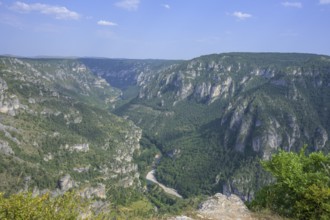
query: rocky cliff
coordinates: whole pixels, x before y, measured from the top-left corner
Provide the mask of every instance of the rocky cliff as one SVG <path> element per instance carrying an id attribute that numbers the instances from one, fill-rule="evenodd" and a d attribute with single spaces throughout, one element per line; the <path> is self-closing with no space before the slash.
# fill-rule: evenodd
<path id="1" fill-rule="evenodd" d="M 298 151 L 304 144 L 308 144 L 308 151 L 322 150 L 327 152 L 330 148 L 328 137 L 330 130 L 329 123 L 330 77 L 330 60 L 328 56 L 305 54 L 249 53 L 228 53 L 204 56 L 188 61 L 173 63 L 160 70 L 147 73 L 141 72 L 137 75 L 138 97 L 123 106 L 119 106 L 115 112 L 132 120 L 146 132 L 152 139 L 157 140 L 164 157 L 161 163 L 157 178 L 170 185 L 179 187 L 179 192 L 198 192 L 205 187 L 206 191 L 210 192 L 210 188 L 226 190 L 237 193 L 245 199 L 252 197 L 255 188 L 269 181 L 254 162 L 258 158 L 269 159 L 272 153 L 282 149 L 289 151 Z M 196 178 L 205 180 L 196 184 Z M 193 175 L 189 172 L 198 172 Z"/>
<path id="2" fill-rule="evenodd" d="M 112 87 L 103 79 L 94 75 L 83 63 L 73 59 L 23 59 L 8 57 L 0 57 L 0 187 L 0 191 L 11 192 L 16 192 L 20 190 L 33 190 L 35 194 L 42 193 L 46 190 L 52 190 L 54 194 L 62 193 L 73 188 L 80 190 L 82 195 L 88 198 L 92 197 L 105 198 L 109 196 L 109 189 L 116 187 L 139 187 L 139 171 L 132 157 L 139 153 L 140 147 L 139 141 L 143 132 L 131 122 L 117 117 L 108 111 L 121 94 L 119 90 Z"/>

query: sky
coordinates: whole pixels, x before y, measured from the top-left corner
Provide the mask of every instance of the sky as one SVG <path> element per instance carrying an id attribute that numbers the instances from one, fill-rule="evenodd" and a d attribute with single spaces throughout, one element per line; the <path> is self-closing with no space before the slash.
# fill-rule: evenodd
<path id="1" fill-rule="evenodd" d="M 312 53 L 330 55 L 330 0 L 295 0 L 291 1 L 271 0 L 69 0 L 24 0 L 18 1 L 0 0 L 0 54 L 8 54 L 20 56 L 65 56 L 152 59 L 189 59 L 208 54 L 228 52 L 291 52 Z"/>

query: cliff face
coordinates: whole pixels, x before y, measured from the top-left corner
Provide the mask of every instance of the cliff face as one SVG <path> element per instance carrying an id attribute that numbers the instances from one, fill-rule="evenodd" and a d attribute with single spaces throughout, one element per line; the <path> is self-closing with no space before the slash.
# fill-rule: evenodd
<path id="1" fill-rule="evenodd" d="M 308 144 L 308 151 L 320 150 L 329 151 L 330 147 L 328 140 L 330 108 L 330 58 L 326 56 L 306 54 L 278 54 L 268 53 L 260 54 L 238 53 L 228 53 L 229 54 L 210 55 L 197 58 L 188 61 L 172 63 L 158 71 L 138 72 L 137 77 L 138 96 L 129 103 L 119 107 L 115 112 L 132 120 L 153 138 L 158 141 L 161 149 L 165 156 L 160 165 L 161 169 L 158 178 L 172 186 L 176 185 L 188 194 L 192 192 L 198 192 L 200 188 L 228 189 L 240 192 L 243 199 L 249 199 L 256 187 L 268 181 L 259 177 L 266 175 L 259 173 L 260 168 L 253 166 L 255 158 L 269 159 L 272 153 L 282 149 L 289 151 L 298 151 L 304 144 Z M 194 179 L 204 177 L 204 182 L 197 183 Z M 195 186 L 187 186 L 186 182 L 195 182 Z M 181 152 L 174 156 L 171 152 Z M 198 172 L 194 176 L 188 172 Z M 209 175 L 203 173 L 207 168 Z M 246 175 L 244 180 L 240 177 Z"/>
<path id="2" fill-rule="evenodd" d="M 277 54 L 224 54 L 219 56 L 214 55 L 197 58 L 179 65 L 169 67 L 161 73 L 149 78 L 147 83 L 143 80 L 139 82 L 140 88 L 139 99 L 159 100 L 163 108 L 171 108 L 180 102 L 191 101 L 211 106 L 213 102 L 225 103 L 219 114 L 221 121 L 220 125 L 225 132 L 222 142 L 227 147 L 232 147 L 240 152 L 244 152 L 246 147 L 250 147 L 255 152 L 262 152 L 263 158 L 268 159 L 272 151 L 275 151 L 279 147 L 289 150 L 296 148 L 303 142 L 309 142 L 316 149 L 323 149 L 328 139 L 328 124 L 323 122 L 329 114 L 328 105 L 325 100 L 329 99 L 329 58 L 324 56 Z"/>
<path id="3" fill-rule="evenodd" d="M 119 90 L 112 87 L 103 79 L 92 74 L 84 64 L 76 60 L 66 59 L 24 59 L 0 57 L 0 191 L 15 192 L 23 189 L 41 193 L 45 190 L 51 190 L 55 193 L 62 193 L 72 188 L 79 188 L 85 197 L 93 197 L 106 198 L 110 187 L 139 187 L 139 172 L 132 156 L 140 151 L 139 141 L 143 132 L 131 122 L 120 118 L 112 114 L 108 110 L 121 94 Z"/>

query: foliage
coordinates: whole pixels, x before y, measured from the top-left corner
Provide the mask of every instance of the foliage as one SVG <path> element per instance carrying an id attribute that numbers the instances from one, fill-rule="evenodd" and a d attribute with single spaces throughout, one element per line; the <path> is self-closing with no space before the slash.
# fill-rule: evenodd
<path id="1" fill-rule="evenodd" d="M 150 170 L 154 164 L 155 156 L 155 155 L 159 154 L 159 150 L 158 150 L 156 145 L 149 140 L 145 135 L 142 135 L 142 137 L 140 140 L 140 144 L 141 148 L 140 149 L 140 153 L 134 155 L 134 159 L 138 167 L 140 174 L 144 177 Z M 141 181 L 145 181 L 143 178 Z"/>
<path id="2" fill-rule="evenodd" d="M 134 220 L 141 219 L 148 219 L 155 214 L 154 209 L 151 203 L 145 198 L 129 203 L 131 204 L 122 205 L 118 205 L 114 206 L 109 214 L 110 219 L 115 219 L 119 220 L 123 219 L 130 219 Z"/>
<path id="3" fill-rule="evenodd" d="M 152 184 L 148 187 L 148 192 L 147 196 L 148 198 L 157 209 L 158 214 L 162 215 L 167 214 L 177 215 L 183 212 L 188 212 L 194 210 L 196 210 L 198 206 L 203 199 L 203 197 L 201 196 L 195 197 L 191 197 L 186 199 L 178 198 L 177 197 L 166 194 L 163 189 L 161 189 L 158 185 Z"/>
<path id="4" fill-rule="evenodd" d="M 300 219 L 328 219 L 330 215 L 330 155 L 325 155 L 321 152 L 315 152 L 306 156 L 304 149 L 298 153 L 281 151 L 278 153 L 272 156 L 271 160 L 262 162 L 262 166 L 276 178 L 276 182 L 270 185 L 265 187 L 257 193 L 255 200 L 248 205 L 255 210 L 266 208 L 286 217 L 292 217 Z"/>
<path id="5" fill-rule="evenodd" d="M 14 194 L 9 197 L 5 197 L 1 192 L 0 197 L 0 219 L 18 219 L 53 220 L 71 219 L 73 220 L 78 218 L 80 214 L 84 213 L 87 214 L 88 210 L 88 202 L 83 200 L 73 192 L 69 192 L 64 194 L 64 195 L 52 198 L 49 193 L 38 196 L 33 196 L 32 193 L 22 192 L 23 193 Z"/>

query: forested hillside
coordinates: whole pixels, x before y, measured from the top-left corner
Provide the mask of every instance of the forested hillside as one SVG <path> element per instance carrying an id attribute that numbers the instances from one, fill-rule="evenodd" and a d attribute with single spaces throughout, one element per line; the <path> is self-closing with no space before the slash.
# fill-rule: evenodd
<path id="1" fill-rule="evenodd" d="M 10 193 L 25 189 L 36 192 L 46 190 L 59 190 L 55 193 L 61 193 L 73 188 L 80 188 L 83 195 L 90 197 L 106 198 L 110 192 L 109 188 L 139 186 L 139 174 L 137 166 L 133 161 L 134 154 L 138 153 L 140 148 L 139 141 L 143 132 L 131 122 L 122 119 L 110 113 L 109 109 L 120 94 L 119 90 L 112 87 L 103 79 L 95 76 L 81 63 L 72 59 L 24 59 L 1 57 L 0 62 L 0 87 L 1 91 L 0 108 L 0 190 L 6 193 Z"/>
<path id="2" fill-rule="evenodd" d="M 253 197 L 255 190 L 271 180 L 258 164 L 259 159 L 267 159 L 281 148 L 287 151 L 298 151 L 304 143 L 308 144 L 308 152 L 319 150 L 329 152 L 328 134 L 330 130 L 329 124 L 330 78 L 330 58 L 326 56 L 306 54 L 254 53 L 230 53 L 203 56 L 192 60 L 174 62 L 157 71 L 146 71 L 136 68 L 135 77 L 131 79 L 131 85 L 135 85 L 136 93 L 128 93 L 131 101 L 120 103 L 113 112 L 133 120 L 162 152 L 162 159 L 157 169 L 157 177 L 163 182 L 175 188 L 185 196 L 222 191 L 226 193 L 235 192 L 247 200 Z M 106 78 L 107 74 L 102 75 L 111 83 L 111 78 Z"/>

